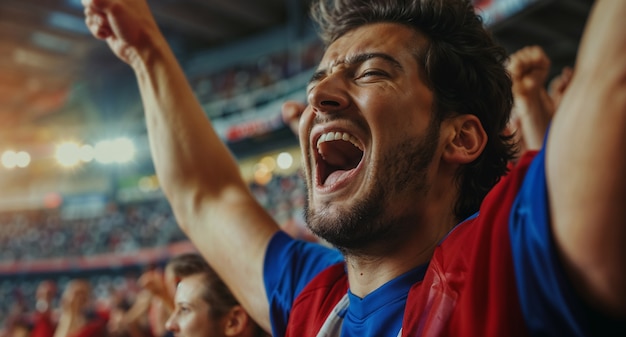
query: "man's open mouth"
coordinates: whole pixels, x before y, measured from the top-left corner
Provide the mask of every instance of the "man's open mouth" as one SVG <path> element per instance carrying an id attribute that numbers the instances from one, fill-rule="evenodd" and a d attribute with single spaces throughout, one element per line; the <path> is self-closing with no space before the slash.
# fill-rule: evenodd
<path id="1" fill-rule="evenodd" d="M 346 132 L 328 132 L 321 135 L 317 142 L 317 163 L 318 183 L 323 186 L 327 186 L 335 183 L 346 173 L 356 168 L 363 157 L 363 145 L 353 136 Z"/>

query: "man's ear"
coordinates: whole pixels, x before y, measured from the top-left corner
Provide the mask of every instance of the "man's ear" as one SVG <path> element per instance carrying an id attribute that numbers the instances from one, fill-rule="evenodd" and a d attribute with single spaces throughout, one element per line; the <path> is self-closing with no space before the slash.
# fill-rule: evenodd
<path id="1" fill-rule="evenodd" d="M 443 156 L 444 160 L 451 163 L 464 164 L 470 163 L 480 156 L 486 145 L 488 137 L 477 116 L 468 114 L 452 117 L 448 122 L 448 129 L 450 133 Z"/>
<path id="2" fill-rule="evenodd" d="M 250 318 L 245 310 L 240 305 L 236 305 L 230 309 L 224 318 L 224 332 L 225 336 L 238 336 L 242 334 L 250 323 L 252 323 Z"/>

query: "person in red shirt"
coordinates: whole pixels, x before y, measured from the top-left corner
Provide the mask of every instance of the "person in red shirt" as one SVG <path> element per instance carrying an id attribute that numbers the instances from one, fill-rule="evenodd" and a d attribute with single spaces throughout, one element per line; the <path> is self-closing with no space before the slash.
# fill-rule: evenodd
<path id="1" fill-rule="evenodd" d="M 31 332 L 31 337 L 46 337 L 52 335 L 58 321 L 58 312 L 57 308 L 53 308 L 53 302 L 57 294 L 57 287 L 56 282 L 49 280 L 44 280 L 37 286 L 36 294 L 35 311 L 33 317 L 33 329 Z"/>
<path id="2" fill-rule="evenodd" d="M 68 283 L 62 295 L 58 312 L 58 320 L 54 320 L 54 318 L 50 311 L 45 311 L 36 319 L 33 331 L 32 337 L 105 337 L 108 314 L 95 310 L 92 299 L 91 286 L 87 280 L 79 279 L 74 279 Z"/>

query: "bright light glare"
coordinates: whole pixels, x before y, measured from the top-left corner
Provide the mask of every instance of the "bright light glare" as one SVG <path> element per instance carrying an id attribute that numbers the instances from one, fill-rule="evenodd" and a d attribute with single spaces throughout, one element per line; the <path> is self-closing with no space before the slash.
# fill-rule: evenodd
<path id="1" fill-rule="evenodd" d="M 126 138 L 119 138 L 114 141 L 117 155 L 115 160 L 119 163 L 125 163 L 130 161 L 134 158 L 135 152 L 135 148 L 133 143 L 130 139 Z"/>
<path id="2" fill-rule="evenodd" d="M 1 161 L 4 167 L 8 169 L 14 169 L 17 164 L 16 160 L 17 154 L 13 151 L 8 150 L 10 151 L 6 151 L 2 154 Z"/>
<path id="3" fill-rule="evenodd" d="M 138 185 L 139 189 L 144 192 L 148 192 L 157 190 L 159 186 L 158 183 L 158 179 L 154 176 L 147 176 L 143 177 L 139 180 Z"/>
<path id="4" fill-rule="evenodd" d="M 95 160 L 100 163 L 107 164 L 113 162 L 115 153 L 113 142 L 109 140 L 99 141 L 95 146 Z"/>
<path id="5" fill-rule="evenodd" d="M 270 156 L 266 156 L 260 160 L 260 163 L 264 165 L 267 169 L 268 171 L 272 171 L 274 170 L 276 166 L 276 162 L 274 158 Z"/>
<path id="6" fill-rule="evenodd" d="M 293 159 L 292 155 L 287 152 L 283 152 L 278 155 L 277 160 L 277 165 L 282 169 L 288 169 L 291 167 L 293 163 Z"/>
<path id="7" fill-rule="evenodd" d="M 266 185 L 270 181 L 272 177 L 272 173 L 265 164 L 261 163 L 257 163 L 253 168 L 254 172 L 254 174 L 253 174 L 255 182 L 261 185 Z"/>
<path id="8" fill-rule="evenodd" d="M 113 140 L 107 140 L 99 142 L 95 147 L 95 157 L 96 161 L 105 164 L 116 162 L 117 163 L 124 163 L 132 160 L 135 154 L 135 148 L 133 142 L 127 138 L 118 138 Z"/>
<path id="9" fill-rule="evenodd" d="M 79 145 L 71 142 L 66 142 L 68 143 L 63 143 L 57 146 L 55 157 L 59 164 L 65 167 L 71 167 L 76 165 L 80 162 L 79 151 Z"/>
<path id="10" fill-rule="evenodd" d="M 84 162 L 90 162 L 94 159 L 95 155 L 95 151 L 92 145 L 84 145 L 80 147 L 79 154 L 80 159 Z"/>
<path id="11" fill-rule="evenodd" d="M 21 151 L 17 153 L 16 158 L 16 163 L 18 167 L 23 168 L 27 167 L 30 163 L 31 161 L 31 157 L 29 153 L 22 151 Z"/>

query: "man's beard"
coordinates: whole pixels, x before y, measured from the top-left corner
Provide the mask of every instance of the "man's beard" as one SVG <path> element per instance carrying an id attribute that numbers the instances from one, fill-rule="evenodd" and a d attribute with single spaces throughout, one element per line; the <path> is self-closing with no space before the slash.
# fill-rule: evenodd
<path id="1" fill-rule="evenodd" d="M 365 179 L 373 184 L 369 194 L 349 209 L 336 209 L 334 214 L 330 214 L 324 209 L 310 209 L 308 199 L 305 205 L 305 217 L 307 226 L 314 234 L 323 239 L 346 254 L 357 254 L 378 242 L 385 242 L 398 240 L 402 235 L 406 235 L 403 231 L 404 226 L 414 225 L 417 220 L 412 209 L 410 217 L 405 214 L 393 214 L 394 202 L 404 202 L 403 196 L 412 195 L 425 196 L 428 191 L 429 185 L 427 181 L 427 169 L 433 158 L 437 147 L 439 136 L 439 123 L 431 122 L 424 138 L 416 140 L 408 140 L 387 152 L 383 159 L 377 162 L 379 168 L 384 166 L 384 170 L 376 169 L 377 176 Z"/>

